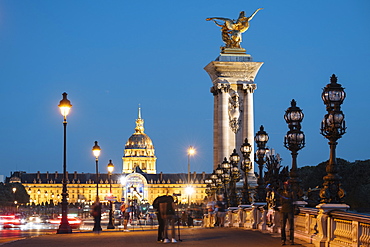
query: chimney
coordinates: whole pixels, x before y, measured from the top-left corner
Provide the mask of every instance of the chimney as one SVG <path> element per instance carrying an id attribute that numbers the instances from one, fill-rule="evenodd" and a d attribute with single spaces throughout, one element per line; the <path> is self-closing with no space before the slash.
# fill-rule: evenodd
<path id="1" fill-rule="evenodd" d="M 49 172 L 47 170 L 46 175 L 46 179 L 49 180 Z"/>
<path id="2" fill-rule="evenodd" d="M 74 180 L 77 180 L 77 171 L 74 171 Z"/>
<path id="3" fill-rule="evenodd" d="M 40 177 L 40 171 L 38 171 L 37 174 L 37 178 L 39 181 Z"/>
<path id="4" fill-rule="evenodd" d="M 56 180 L 58 176 L 58 172 L 56 170 L 55 173 L 55 178 L 54 179 Z"/>

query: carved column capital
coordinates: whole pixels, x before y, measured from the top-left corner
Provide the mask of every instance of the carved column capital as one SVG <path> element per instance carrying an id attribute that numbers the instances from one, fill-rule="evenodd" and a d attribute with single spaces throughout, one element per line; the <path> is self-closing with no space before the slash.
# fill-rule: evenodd
<path id="1" fill-rule="evenodd" d="M 228 83 L 216 83 L 212 86 L 214 87 L 211 87 L 210 91 L 215 95 L 217 95 L 219 93 L 229 93 L 230 88 L 230 84 Z"/>
<path id="2" fill-rule="evenodd" d="M 254 93 L 255 89 L 256 91 L 257 85 L 253 83 L 254 84 L 244 84 L 242 85 L 242 89 L 247 93 Z"/>

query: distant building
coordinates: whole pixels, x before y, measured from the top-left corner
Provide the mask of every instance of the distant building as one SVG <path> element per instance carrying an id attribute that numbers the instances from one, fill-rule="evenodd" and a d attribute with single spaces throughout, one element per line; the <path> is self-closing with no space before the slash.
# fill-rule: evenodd
<path id="1" fill-rule="evenodd" d="M 139 107 L 138 119 L 136 121 L 135 133 L 130 137 L 126 143 L 122 160 L 122 174 L 112 174 L 111 178 L 112 188 L 112 193 L 120 203 L 123 200 L 133 200 L 139 203 L 147 202 L 152 203 L 157 196 L 165 194 L 177 194 L 180 202 L 185 204 L 189 201 L 192 203 L 201 203 L 206 195 L 205 191 L 206 185 L 203 181 L 210 175 L 204 173 L 198 174 L 192 173 L 190 184 L 187 180 L 188 174 L 185 173 L 173 174 L 156 173 L 156 159 L 154 146 L 151 139 L 144 132 L 144 121 L 141 117 L 141 112 Z M 50 173 L 28 173 L 20 171 L 11 172 L 11 177 L 6 177 L 6 183 L 13 183 L 18 182 L 24 185 L 30 196 L 30 203 L 35 204 L 56 203 L 61 202 L 62 186 L 63 174 L 58 172 Z M 75 172 L 67 174 L 67 183 L 68 195 L 67 199 L 69 203 L 92 203 L 95 199 L 97 186 L 96 185 L 97 178 L 95 173 L 79 173 Z M 107 172 L 99 175 L 99 199 L 104 202 L 110 194 L 110 184 Z M 188 187 L 192 187 L 189 191 Z"/>

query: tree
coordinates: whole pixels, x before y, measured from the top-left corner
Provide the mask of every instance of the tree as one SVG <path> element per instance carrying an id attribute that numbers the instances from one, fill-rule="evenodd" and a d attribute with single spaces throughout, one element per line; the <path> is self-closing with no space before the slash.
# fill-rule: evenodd
<path id="1" fill-rule="evenodd" d="M 370 190 L 370 160 L 350 162 L 339 158 L 337 160 L 338 175 L 341 176 L 341 181 L 342 187 L 346 193 L 344 200 L 346 204 L 350 205 L 351 209 L 370 212 L 370 196 L 369 198 Z M 323 177 L 327 174 L 325 170 L 327 161 L 321 163 L 316 166 L 306 166 L 298 169 L 300 179 L 302 188 L 306 191 L 309 191 L 314 188 L 321 188 L 323 183 Z M 318 204 L 319 200 L 315 203 Z"/>
<path id="2" fill-rule="evenodd" d="M 24 204 L 29 203 L 29 196 L 26 190 L 22 184 L 20 183 L 11 183 L 3 184 L 5 183 L 0 183 L 0 205 L 3 206 L 8 206 L 12 205 L 16 200 L 18 204 Z M 13 192 L 13 188 L 16 188 L 15 192 Z"/>

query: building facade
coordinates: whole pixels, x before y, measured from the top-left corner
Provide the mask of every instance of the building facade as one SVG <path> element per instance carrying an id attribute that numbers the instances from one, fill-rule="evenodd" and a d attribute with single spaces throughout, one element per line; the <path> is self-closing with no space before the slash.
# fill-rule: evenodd
<path id="1" fill-rule="evenodd" d="M 132 200 L 138 203 L 152 203 L 156 197 L 167 193 L 171 195 L 176 194 L 178 201 L 183 204 L 192 203 L 202 203 L 206 195 L 205 191 L 206 185 L 203 181 L 210 175 L 203 173 L 199 174 L 195 173 L 191 174 L 191 179 L 188 183 L 188 173 L 166 174 L 161 172 L 156 174 L 156 162 L 155 151 L 153 143 L 149 136 L 144 133 L 144 121 L 141 117 L 141 110 L 139 107 L 138 119 L 136 119 L 136 125 L 134 134 L 127 141 L 123 152 L 122 163 L 122 173 L 109 175 L 105 173 L 98 174 L 98 179 L 95 173 L 81 173 L 75 172 L 71 173 L 67 173 L 67 186 L 68 194 L 67 199 L 70 204 L 82 203 L 93 204 L 98 190 L 100 201 L 105 202 L 108 196 L 115 196 L 117 202 Z M 30 204 L 40 205 L 41 204 L 57 204 L 61 202 L 62 196 L 62 184 L 63 174 L 56 172 L 52 173 L 46 172 L 29 173 L 18 171 L 11 173 L 11 176 L 6 178 L 6 183 L 22 183 L 25 187 L 30 196 Z M 112 195 L 110 193 L 110 184 L 112 184 Z M 99 182 L 98 188 L 97 181 Z"/>

